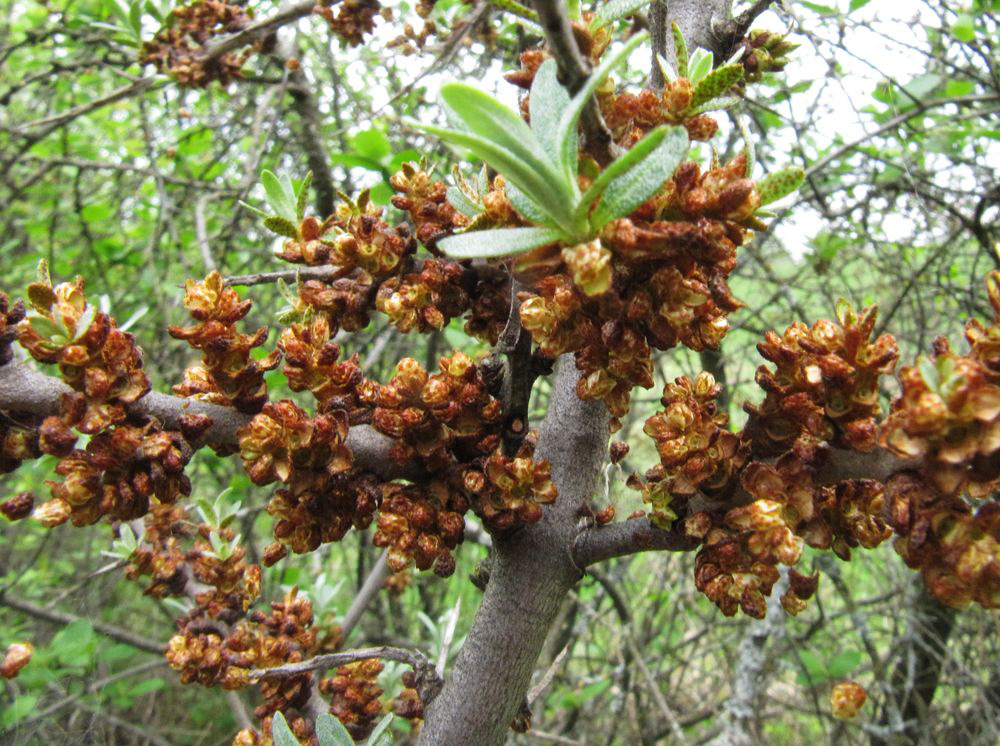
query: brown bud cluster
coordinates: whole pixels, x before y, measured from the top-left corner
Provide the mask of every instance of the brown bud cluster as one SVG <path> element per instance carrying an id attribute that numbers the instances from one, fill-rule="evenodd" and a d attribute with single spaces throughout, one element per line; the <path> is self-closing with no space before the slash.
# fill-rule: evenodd
<path id="1" fill-rule="evenodd" d="M 392 203 L 396 208 L 408 212 L 416 230 L 415 236 L 418 241 L 430 249 L 434 249 L 438 240 L 451 234 L 468 223 L 468 219 L 447 201 L 447 187 L 444 182 L 432 180 L 432 174 L 421 164 L 408 162 L 401 165 L 401 170 L 390 178 L 391 185 L 398 195 L 392 198 Z"/>
<path id="2" fill-rule="evenodd" d="M 11 643 L 8 647 L 1 663 L 0 661 L 0 676 L 6 679 L 14 679 L 18 674 L 31 660 L 33 653 L 33 646 L 27 642 L 22 643 Z"/>
<path id="3" fill-rule="evenodd" d="M 208 59 L 204 49 L 213 38 L 238 32 L 250 24 L 252 17 L 241 5 L 220 0 L 195 0 L 189 4 L 176 7 L 171 11 L 171 24 L 159 31 L 152 40 L 143 43 L 139 58 L 140 64 L 153 64 L 159 72 L 168 73 L 181 86 L 205 87 L 217 79 L 224 86 L 233 80 L 242 78 L 241 67 L 260 46 L 259 42 L 240 50 Z"/>
<path id="4" fill-rule="evenodd" d="M 866 702 L 867 696 L 866 690 L 858 684 L 852 681 L 845 681 L 837 684 L 833 687 L 830 698 L 832 714 L 839 719 L 851 719 L 855 717 Z"/>
<path id="5" fill-rule="evenodd" d="M 0 474 L 12 472 L 19 467 L 22 461 L 35 459 L 42 455 L 39 443 L 39 435 L 36 429 L 25 426 L 36 424 L 35 418 L 30 413 L 6 412 L 0 412 Z"/>
<path id="6" fill-rule="evenodd" d="M 311 391 L 322 409 L 342 409 L 347 411 L 350 421 L 360 417 L 359 406 L 354 393 L 364 378 L 356 355 L 343 362 L 338 362 L 341 353 L 340 346 L 331 340 L 334 332 L 326 315 L 316 315 L 309 324 L 294 324 L 285 329 L 279 337 L 278 346 L 285 358 L 284 375 L 293 391 Z"/>
<path id="7" fill-rule="evenodd" d="M 217 554 L 213 548 L 209 536 L 213 531 L 222 542 L 232 542 L 235 536 L 231 528 L 212 529 L 202 524 L 198 530 L 198 537 L 192 550 L 185 556 L 196 580 L 209 588 L 195 594 L 194 598 L 199 607 L 211 618 L 231 622 L 243 616 L 260 596 L 261 586 L 261 572 L 259 565 L 247 565 L 245 561 L 245 548 L 237 547 L 223 557 Z"/>
<path id="8" fill-rule="evenodd" d="M 72 425 L 81 430 L 79 416 L 87 407 L 81 394 L 64 398 L 65 419 L 50 417 L 42 424 L 42 444 L 49 442 L 69 443 L 71 451 L 52 451 L 62 457 L 54 471 L 63 478 L 63 482 L 47 482 L 51 489 L 52 499 L 35 510 L 35 517 L 44 525 L 52 527 L 69 520 L 76 526 L 91 525 L 106 516 L 114 520 L 130 520 L 143 517 L 150 509 L 151 498 L 155 497 L 160 503 L 169 504 L 191 493 L 191 482 L 183 472 L 193 450 L 179 433 L 161 430 L 154 420 L 143 426 L 121 425 L 106 429 L 91 437 L 84 450 L 71 448 L 75 437 L 69 429 Z M 60 431 L 55 437 L 50 431 Z"/>
<path id="9" fill-rule="evenodd" d="M 499 443 L 501 403 L 490 395 L 479 368 L 469 357 L 459 351 L 439 361 L 440 373 L 429 375 L 419 363 L 411 358 L 405 358 L 397 364 L 395 375 L 387 385 L 373 385 L 361 394 L 364 400 L 374 406 L 372 425 L 378 430 L 399 440 L 392 450 L 391 457 L 399 463 L 420 462 L 432 473 L 443 472 L 457 460 L 462 462 L 491 453 Z"/>
<path id="10" fill-rule="evenodd" d="M 332 32 L 342 39 L 349 46 L 358 46 L 364 43 L 364 36 L 374 31 L 375 19 L 383 8 L 378 0 L 342 0 L 336 4 L 336 15 L 333 9 L 333 0 L 321 0 L 312 11 L 326 20 Z"/>
<path id="11" fill-rule="evenodd" d="M 370 475 L 352 470 L 352 454 L 346 444 L 348 421 L 346 411 L 338 409 L 310 418 L 292 402 L 268 403 L 240 434 L 240 448 L 245 468 L 255 484 L 264 485 L 278 480 L 287 485 L 277 492 L 268 505 L 268 512 L 277 519 L 274 530 L 275 539 L 297 553 L 312 551 L 322 543 L 340 540 L 352 526 L 362 529 L 370 525 L 379 499 L 377 481 Z M 271 546 L 265 554 L 267 561 L 272 564 L 284 555 L 282 549 Z"/>
<path id="12" fill-rule="evenodd" d="M 830 549 L 843 560 L 850 560 L 850 549 L 855 547 L 874 548 L 892 536 L 886 518 L 886 502 L 883 485 L 873 480 L 846 480 L 835 485 L 814 486 L 812 469 L 803 464 L 795 454 L 789 453 L 781 457 L 774 466 L 757 462 L 750 464 L 741 475 L 743 486 L 757 501 L 750 506 L 731 510 L 725 518 L 733 527 L 746 528 L 753 522 L 746 514 L 762 511 L 772 515 L 804 542 L 816 549 Z"/>
<path id="13" fill-rule="evenodd" d="M 757 29 L 750 32 L 742 42 L 744 53 L 740 60 L 745 72 L 743 80 L 747 82 L 755 82 L 761 79 L 764 73 L 782 71 L 788 62 L 788 54 L 800 46 L 787 41 L 785 35 L 761 29 Z"/>
<path id="14" fill-rule="evenodd" d="M 142 351 L 135 345 L 133 336 L 118 329 L 116 323 L 106 314 L 99 312 L 86 302 L 82 277 L 71 283 L 61 283 L 54 288 L 46 277 L 28 286 L 28 298 L 33 310 L 18 326 L 19 343 L 39 362 L 58 364 L 62 379 L 83 397 L 73 400 L 71 422 L 81 433 L 92 434 L 125 420 L 125 405 L 135 402 L 150 390 L 150 383 L 142 369 Z M 63 405 L 64 416 L 71 417 L 65 399 Z M 82 400 L 83 412 L 78 408 Z"/>
<path id="15" fill-rule="evenodd" d="M 766 599 L 779 575 L 777 565 L 793 566 L 800 560 L 804 544 L 819 549 L 832 549 L 841 559 L 849 560 L 851 547 L 874 548 L 892 535 L 885 518 L 886 510 L 885 490 L 880 483 L 869 480 L 848 480 L 832 486 L 815 486 L 813 470 L 789 451 L 774 466 L 754 461 L 741 474 L 742 485 L 754 500 L 748 504 L 730 509 L 721 516 L 700 513 L 686 519 L 684 527 L 687 534 L 704 542 L 696 558 L 696 584 L 728 617 L 739 608 L 752 617 L 762 618 L 766 612 Z M 805 576 L 790 570 L 790 586 L 780 600 L 787 613 L 796 614 L 805 609 L 806 601 L 815 593 L 818 577 Z"/>
<path id="16" fill-rule="evenodd" d="M 976 319 L 972 319 L 967 323 L 965 335 L 970 345 L 970 357 L 980 363 L 985 370 L 985 375 L 991 384 L 1000 385 L 1000 272 L 993 272 L 988 276 L 986 281 L 988 298 L 994 312 L 994 319 L 992 324 L 987 327 Z"/>
<path id="17" fill-rule="evenodd" d="M 715 496 L 724 495 L 734 483 L 734 476 L 746 461 L 746 447 L 737 435 L 724 428 L 729 418 L 717 410 L 716 399 L 722 388 L 709 373 L 701 372 L 693 382 L 685 376 L 677 378 L 673 384 L 666 384 L 661 401 L 664 411 L 656 413 L 646 421 L 644 430 L 656 443 L 661 462 L 645 474 L 645 481 L 634 476 L 629 481 L 629 485 L 642 491 L 643 500 L 652 504 L 650 520 L 666 530 L 679 515 L 671 504 L 674 498 L 684 498 L 700 490 Z"/>
<path id="18" fill-rule="evenodd" d="M 930 593 L 943 604 L 959 608 L 974 602 L 986 608 L 1000 608 L 1000 505 L 993 501 L 983 504 L 975 511 L 966 501 L 951 495 L 941 494 L 927 477 L 914 472 L 900 472 L 890 478 L 886 487 L 893 527 L 898 535 L 894 547 L 908 566 L 919 571 Z"/>
<path id="19" fill-rule="evenodd" d="M 493 275 L 481 273 L 471 294 L 471 305 L 464 328 L 466 333 L 486 342 L 492 346 L 496 344 L 508 320 L 511 301 L 511 285 L 506 273 Z"/>
<path id="20" fill-rule="evenodd" d="M 689 79 L 683 78 L 667 82 L 661 95 L 649 89 L 633 94 L 625 92 L 618 94 L 608 93 L 598 97 L 602 112 L 616 142 L 625 147 L 630 147 L 641 139 L 649 131 L 662 124 L 678 124 L 687 128 L 689 139 L 697 141 L 707 141 L 717 133 L 718 125 L 714 118 L 706 115 L 691 115 L 689 110 L 692 99 L 693 88 Z"/>
<path id="21" fill-rule="evenodd" d="M 760 407 L 744 405 L 750 416 L 745 433 L 751 438 L 753 453 L 759 457 L 771 456 L 808 443 L 828 442 L 836 447 L 870 451 L 876 447 L 879 377 L 892 371 L 898 357 L 897 342 L 888 334 L 871 341 L 877 310 L 873 307 L 857 313 L 843 301 L 836 308 L 840 325 L 820 320 L 811 329 L 798 322 L 787 329 L 782 338 L 769 331 L 758 347 L 761 355 L 776 365 L 773 372 L 763 365 L 758 368 L 756 381 L 768 393 Z"/>
<path id="22" fill-rule="evenodd" d="M 535 438 L 530 434 L 524 439 L 516 457 L 506 457 L 499 449 L 490 455 L 481 466 L 477 465 L 466 469 L 463 476 L 463 484 L 486 528 L 495 534 L 504 534 L 513 532 L 524 526 L 537 522 L 542 516 L 542 505 L 553 502 L 557 496 L 557 490 L 551 481 L 551 469 L 548 461 L 534 461 Z"/>
<path id="23" fill-rule="evenodd" d="M 330 713 L 337 717 L 355 740 L 360 741 L 366 738 L 383 712 L 382 705 L 379 699 L 383 691 L 377 684 L 378 674 L 383 670 L 383 664 L 378 659 L 367 659 L 339 667 L 334 676 L 323 679 L 320 683 L 320 691 L 331 697 Z"/>
<path id="24" fill-rule="evenodd" d="M 468 508 L 468 503 L 460 496 L 440 487 L 426 491 L 416 487 L 389 483 L 382 487 L 383 497 L 372 542 L 376 547 L 388 548 L 388 565 L 396 573 L 413 564 L 421 571 L 433 566 L 435 574 L 444 577 L 450 576 L 456 567 L 451 552 L 463 538 L 465 525 L 463 514 Z"/>
<path id="25" fill-rule="evenodd" d="M 239 412 L 258 413 L 268 397 L 263 373 L 276 367 L 280 359 L 280 352 L 274 351 L 260 360 L 254 360 L 250 352 L 266 342 L 267 328 L 260 328 L 252 335 L 245 335 L 236 331 L 235 323 L 247 315 L 252 304 L 249 300 L 242 302 L 234 289 L 225 286 L 223 276 L 214 270 L 201 282 L 187 280 L 185 287 L 184 305 L 198 324 L 188 327 L 169 326 L 170 336 L 187 341 L 192 347 L 202 350 L 202 364 L 186 369 L 183 383 L 173 386 L 174 393 L 236 408 Z"/>
<path id="26" fill-rule="evenodd" d="M 17 337 L 16 325 L 25 318 L 25 309 L 23 301 L 18 301 L 11 305 L 6 294 L 0 292 L 0 366 L 6 365 L 13 357 L 11 346 Z"/>
<path id="27" fill-rule="evenodd" d="M 181 542 L 191 534 L 185 522 L 187 510 L 179 505 L 155 504 L 145 518 L 145 528 L 141 543 L 128 559 L 125 574 L 131 581 L 147 575 L 151 581 L 144 590 L 144 594 L 157 598 L 183 595 L 187 584 L 186 561 Z"/>
<path id="28" fill-rule="evenodd" d="M 424 261 L 419 272 L 412 272 L 390 278 L 380 285 L 376 298 L 376 308 L 390 318 L 389 322 L 404 332 L 415 330 L 421 333 L 442 329 L 451 319 L 462 315 L 470 307 L 470 293 L 476 275 L 456 263 L 440 259 L 429 259 Z"/>
<path id="29" fill-rule="evenodd" d="M 993 384 L 987 368 L 975 358 L 958 356 L 950 351 L 945 340 L 940 340 L 935 360 L 918 366 L 902 368 L 899 377 L 903 388 L 901 396 L 892 403 L 889 417 L 883 425 L 880 440 L 882 445 L 903 458 L 921 458 L 923 475 L 942 493 L 952 495 L 965 491 L 975 498 L 985 497 L 1000 489 L 1000 386 Z"/>

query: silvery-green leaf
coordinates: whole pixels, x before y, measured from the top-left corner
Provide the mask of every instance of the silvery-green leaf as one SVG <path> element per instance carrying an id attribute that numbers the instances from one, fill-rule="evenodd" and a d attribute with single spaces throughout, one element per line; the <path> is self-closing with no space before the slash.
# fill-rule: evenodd
<path id="1" fill-rule="evenodd" d="M 74 335 L 70 341 L 75 342 L 82 338 L 90 327 L 96 315 L 97 309 L 93 304 L 87 304 L 83 312 L 76 322 Z"/>
<path id="2" fill-rule="evenodd" d="M 676 22 L 672 22 L 672 36 L 674 44 L 675 55 L 677 62 L 677 68 L 679 76 L 683 78 L 689 77 L 689 55 L 686 43 L 679 27 Z"/>
<path id="3" fill-rule="evenodd" d="M 317 740 L 319 741 L 319 746 L 354 746 L 354 741 L 339 720 L 328 713 L 323 713 L 316 717 L 315 727 Z"/>
<path id="4" fill-rule="evenodd" d="M 723 110 L 735 107 L 741 102 L 741 98 L 737 96 L 722 96 L 711 100 L 693 109 L 688 110 L 687 115 L 694 116 L 710 111 L 716 111 Z"/>
<path id="5" fill-rule="evenodd" d="M 769 175 L 756 184 L 761 201 L 761 205 L 767 205 L 784 197 L 798 189 L 804 181 L 805 171 L 799 167 L 789 167 Z"/>
<path id="6" fill-rule="evenodd" d="M 564 236 L 559 230 L 545 227 L 517 227 L 473 231 L 453 235 L 440 240 L 437 246 L 448 256 L 461 259 L 476 258 L 493 258 L 514 255 L 559 241 Z"/>
<path id="7" fill-rule="evenodd" d="M 298 230 L 294 223 L 282 217 L 275 215 L 265 217 L 264 225 L 275 234 L 293 239 L 298 239 Z"/>
<path id="8" fill-rule="evenodd" d="M 263 218 L 267 218 L 271 216 L 270 214 L 251 205 L 241 200 L 237 203 L 239 204 L 256 215 Z"/>
<path id="9" fill-rule="evenodd" d="M 535 135 L 518 113 L 508 108 L 491 96 L 474 87 L 455 83 L 442 86 L 440 96 L 454 115 L 470 133 L 494 142 L 537 171 L 541 175 L 555 177 L 557 172 Z"/>
<path id="10" fill-rule="evenodd" d="M 571 182 L 575 190 L 578 155 L 575 143 L 577 124 L 585 106 L 597 88 L 614 68 L 623 62 L 636 47 L 648 40 L 649 34 L 646 30 L 630 38 L 622 48 L 613 53 L 607 53 L 601 63 L 592 73 L 582 88 L 575 94 L 561 118 L 558 127 L 558 136 L 560 159 L 565 179 Z"/>
<path id="11" fill-rule="evenodd" d="M 561 116 L 569 104 L 570 98 L 568 92 L 557 80 L 557 66 L 555 60 L 550 58 L 539 67 L 535 75 L 530 91 L 529 102 L 531 129 L 553 165 L 558 168 L 559 164 L 559 154 L 558 127 Z"/>
<path id="12" fill-rule="evenodd" d="M 605 26 L 635 13 L 651 2 L 651 0 L 608 0 L 599 7 L 588 28 L 592 33 Z"/>
<path id="13" fill-rule="evenodd" d="M 665 82 L 669 83 L 679 77 L 678 75 L 669 62 L 663 55 L 657 54 L 656 59 Z"/>
<path id="14" fill-rule="evenodd" d="M 741 65 L 732 65 L 724 67 L 719 67 L 707 74 L 694 88 L 688 110 L 694 109 L 726 93 L 732 86 L 742 79 L 745 71 Z"/>
<path id="15" fill-rule="evenodd" d="M 301 222 L 304 216 L 306 202 L 308 195 L 308 190 L 311 185 L 313 177 L 311 169 L 304 178 L 298 189 L 296 205 L 296 221 Z"/>
<path id="16" fill-rule="evenodd" d="M 641 160 L 648 156 L 650 152 L 660 145 L 667 134 L 668 130 L 667 126 L 660 126 L 650 132 L 624 154 L 620 156 L 595 177 L 591 185 L 581 198 L 580 204 L 578 208 L 578 215 L 587 216 L 593 204 L 603 193 L 608 184 L 632 168 Z"/>
<path id="17" fill-rule="evenodd" d="M 666 134 L 663 140 L 646 158 L 639 160 L 635 166 L 611 180 L 606 187 L 600 203 L 591 215 L 590 223 L 595 232 L 611 221 L 628 215 L 659 191 L 665 181 L 671 177 L 686 155 L 688 147 L 687 131 L 682 127 L 672 127 Z"/>
<path id="18" fill-rule="evenodd" d="M 746 167 L 745 174 L 746 178 L 752 178 L 752 174 L 755 163 L 756 152 L 754 139 L 748 125 L 745 117 L 741 114 L 737 114 L 736 118 L 736 125 L 744 141 L 744 151 L 746 155 Z"/>
<path id="19" fill-rule="evenodd" d="M 550 216 L 549 222 L 557 225 L 572 234 L 571 212 L 575 197 L 561 177 L 546 174 L 536 169 L 534 164 L 528 164 L 492 140 L 471 133 L 445 129 L 416 122 L 409 122 L 414 128 L 421 129 L 447 142 L 466 148 L 483 161 L 491 165 L 509 181 L 519 188 Z"/>
<path id="20" fill-rule="evenodd" d="M 697 48 L 691 56 L 688 65 L 688 77 L 692 85 L 696 85 L 712 70 L 714 59 L 713 54 L 701 48 Z"/>
<path id="21" fill-rule="evenodd" d="M 546 212 L 536 204 L 533 200 L 511 183 L 505 183 L 505 192 L 512 205 L 521 216 L 530 222 L 544 224 L 550 222 L 550 219 Z"/>
<path id="22" fill-rule="evenodd" d="M 261 181 L 267 195 L 269 203 L 275 214 L 288 220 L 294 222 L 296 217 L 296 210 L 294 196 L 287 193 L 282 183 L 274 173 L 268 170 L 264 170 L 261 175 Z"/>
<path id="23" fill-rule="evenodd" d="M 454 186 L 448 186 L 446 194 L 448 202 L 457 210 L 470 219 L 475 217 L 479 214 L 480 210 L 466 195 L 462 190 Z"/>
<path id="24" fill-rule="evenodd" d="M 276 746 L 302 746 L 291 730 L 282 712 L 278 711 L 274 713 L 272 720 L 272 738 Z"/>

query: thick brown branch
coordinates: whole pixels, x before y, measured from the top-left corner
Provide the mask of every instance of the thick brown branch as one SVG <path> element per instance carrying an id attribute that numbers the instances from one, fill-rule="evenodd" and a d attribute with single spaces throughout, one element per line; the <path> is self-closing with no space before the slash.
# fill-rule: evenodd
<path id="1" fill-rule="evenodd" d="M 698 543 L 678 533 L 661 529 L 652 524 L 646 516 L 600 527 L 587 528 L 578 535 L 572 548 L 574 561 L 581 568 L 609 559 L 649 550 L 688 551 L 696 547 Z"/>
<path id="2" fill-rule="evenodd" d="M 311 14 L 317 3 L 313 0 L 302 0 L 269 17 L 251 24 L 242 30 L 231 35 L 214 40 L 205 45 L 204 52 L 204 60 L 213 60 L 238 49 L 266 36 L 281 27 L 289 24 Z"/>
<path id="3" fill-rule="evenodd" d="M 233 409 L 192 399 L 187 399 L 155 392 L 151 392 L 127 408 L 130 414 L 154 417 L 167 429 L 180 429 L 181 417 L 191 414 L 206 415 L 212 419 L 212 424 L 199 443 L 217 446 L 238 446 L 238 430 L 251 421 L 252 416 L 240 413 Z M 27 412 L 42 416 L 58 414 L 60 397 L 71 390 L 62 381 L 42 373 L 23 363 L 14 361 L 0 368 L 0 410 Z M 351 427 L 347 442 L 353 453 L 355 465 L 373 472 L 383 479 L 419 478 L 423 473 L 413 465 L 399 465 L 387 457 L 394 440 L 366 425 Z"/>
<path id="4" fill-rule="evenodd" d="M 434 670 L 427 657 L 418 651 L 386 646 L 376 647 L 316 656 L 303 661 L 266 669 L 254 669 L 249 672 L 249 679 L 253 684 L 265 678 L 282 678 L 302 673 L 333 668 L 363 660 L 377 658 L 405 663 L 417 670 Z"/>

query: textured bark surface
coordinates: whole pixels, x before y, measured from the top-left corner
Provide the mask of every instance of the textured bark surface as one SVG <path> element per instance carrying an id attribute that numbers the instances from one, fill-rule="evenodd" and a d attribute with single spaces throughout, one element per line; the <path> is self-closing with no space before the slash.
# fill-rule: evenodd
<path id="1" fill-rule="evenodd" d="M 470 633 L 443 690 L 429 708 L 419 742 L 428 746 L 501 745 L 526 693 L 534 666 L 566 594 L 583 574 L 572 560 L 571 551 L 580 519 L 580 509 L 595 491 L 607 451 L 609 417 L 603 404 L 578 400 L 576 393 L 577 372 L 571 354 L 561 358 L 554 380 L 548 412 L 542 426 L 537 456 L 551 461 L 553 481 L 559 489 L 559 499 L 545 511 L 543 520 L 511 537 L 495 541 L 496 552 L 490 579 Z"/>

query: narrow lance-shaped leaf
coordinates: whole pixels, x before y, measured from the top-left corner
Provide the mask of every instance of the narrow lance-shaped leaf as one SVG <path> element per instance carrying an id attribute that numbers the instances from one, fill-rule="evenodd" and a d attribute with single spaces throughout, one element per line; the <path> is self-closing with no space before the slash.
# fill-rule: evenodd
<path id="1" fill-rule="evenodd" d="M 520 227 L 483 230 L 457 234 L 438 241 L 438 247 L 448 255 L 457 258 L 490 258 L 514 255 L 559 241 L 564 235 L 556 229 L 541 227 Z"/>
<path id="2" fill-rule="evenodd" d="M 596 177 L 587 191 L 583 194 L 578 210 L 578 215 L 586 216 L 595 202 L 603 193 L 605 189 L 611 181 L 632 168 L 641 160 L 662 143 L 669 130 L 665 125 L 651 131 L 630 149 L 614 161 Z"/>
<path id="3" fill-rule="evenodd" d="M 302 746 L 291 730 L 282 712 L 276 711 L 272 719 L 272 738 L 276 746 Z"/>
<path id="4" fill-rule="evenodd" d="M 610 0 L 600 6 L 589 26 L 591 33 L 603 27 L 635 13 L 651 2 L 651 0 Z"/>
<path id="5" fill-rule="evenodd" d="M 543 224 L 548 222 L 546 213 L 539 205 L 526 194 L 511 183 L 505 184 L 505 192 L 512 205 L 515 209 L 522 217 L 531 222 Z"/>
<path id="6" fill-rule="evenodd" d="M 296 204 L 296 220 L 301 223 L 304 217 L 306 202 L 313 177 L 311 169 L 304 178 L 298 189 Z"/>
<path id="7" fill-rule="evenodd" d="M 570 207 L 575 200 L 571 200 L 542 174 L 493 141 L 471 133 L 445 129 L 410 121 L 411 126 L 425 131 L 447 142 L 466 148 L 479 158 L 492 166 L 508 180 L 527 194 L 549 215 L 552 223 L 572 234 Z"/>
<path id="8" fill-rule="evenodd" d="M 448 186 L 446 194 L 448 202 L 457 210 L 469 218 L 474 218 L 479 214 L 479 210 L 475 204 L 468 198 L 462 190 L 454 186 Z"/>
<path id="9" fill-rule="evenodd" d="M 668 131 L 661 144 L 644 159 L 640 160 L 636 166 L 620 175 L 609 183 L 605 189 L 601 202 L 591 216 L 590 223 L 594 231 L 599 230 L 611 221 L 628 215 L 656 193 L 667 179 L 671 177 L 686 155 L 688 147 L 687 131 L 682 127 L 673 127 Z"/>
<path id="10" fill-rule="evenodd" d="M 529 103 L 531 129 L 554 167 L 559 169 L 560 163 L 558 129 L 560 119 L 570 102 L 569 94 L 557 79 L 557 66 L 554 59 L 548 59 L 537 70 L 530 90 Z"/>
<path id="11" fill-rule="evenodd" d="M 296 239 L 299 237 L 296 225 L 290 221 L 280 216 L 272 215 L 265 218 L 263 225 L 276 234 L 292 239 Z"/>
<path id="12" fill-rule="evenodd" d="M 761 205 L 769 204 L 778 200 L 797 190 L 804 181 L 805 171 L 799 167 L 789 167 L 767 176 L 757 184 L 757 189 L 761 199 Z"/>
<path id="13" fill-rule="evenodd" d="M 714 59 L 713 54 L 701 48 L 697 48 L 691 56 L 688 65 L 688 77 L 692 84 L 696 85 L 712 70 Z"/>
<path id="14" fill-rule="evenodd" d="M 649 33 L 644 31 L 635 35 L 617 52 L 607 55 L 593 72 L 584 85 L 575 95 L 560 120 L 558 128 L 558 139 L 561 164 L 566 178 L 575 184 L 578 155 L 576 151 L 575 140 L 576 127 L 583 110 L 590 98 L 612 69 L 623 62 L 636 47 L 648 40 Z"/>
<path id="15" fill-rule="evenodd" d="M 672 36 L 673 40 L 678 74 L 680 78 L 688 78 L 689 53 L 682 33 L 676 22 L 672 22 Z"/>
<path id="16" fill-rule="evenodd" d="M 378 722 L 369 737 L 367 743 L 370 746 L 383 746 L 383 744 L 392 745 L 392 740 L 391 733 L 386 732 L 393 718 L 392 713 L 388 713 Z"/>
<path id="17" fill-rule="evenodd" d="M 277 215 L 293 222 L 295 221 L 296 214 L 294 194 L 288 194 L 276 175 L 268 170 L 264 170 L 261 175 L 261 182 L 265 190 L 270 205 Z"/>
<path id="18" fill-rule="evenodd" d="M 744 68 L 740 65 L 732 65 L 721 67 L 714 70 L 698 83 L 694 89 L 688 109 L 693 109 L 714 99 L 728 91 L 734 84 L 741 80 L 744 74 Z"/>
<path id="19" fill-rule="evenodd" d="M 316 719 L 315 726 L 316 736 L 320 746 L 354 746 L 354 741 L 339 720 L 328 713 L 322 713 Z"/>
<path id="20" fill-rule="evenodd" d="M 559 180 L 559 174 L 531 129 L 518 114 L 487 94 L 470 86 L 452 83 L 442 86 L 441 97 L 452 113 L 470 133 L 492 141 L 507 150 L 542 176 L 555 182 Z M 568 184 L 554 183 L 549 186 L 566 192 Z"/>

